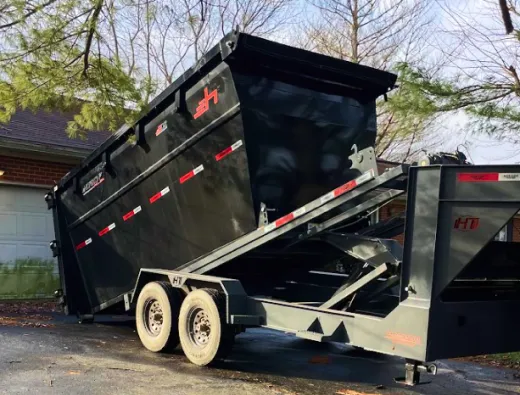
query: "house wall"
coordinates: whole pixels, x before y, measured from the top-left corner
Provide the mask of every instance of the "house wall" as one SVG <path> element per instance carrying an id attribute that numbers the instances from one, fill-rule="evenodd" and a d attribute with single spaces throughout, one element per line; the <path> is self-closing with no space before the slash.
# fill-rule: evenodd
<path id="1" fill-rule="evenodd" d="M 52 297 L 53 293 L 59 286 L 59 277 L 56 259 L 49 259 L 41 255 L 24 258 L 14 258 L 10 260 L 0 261 L 0 299 L 31 299 Z M 25 192 L 22 200 L 28 204 L 33 201 L 28 198 L 36 194 L 41 197 L 41 202 L 44 207 L 43 195 L 46 187 L 50 188 L 66 174 L 75 165 L 71 163 L 62 163 L 46 160 L 40 156 L 36 158 L 28 153 L 20 153 L 20 156 L 13 156 L 17 153 L 13 151 L 10 155 L 0 154 L 0 168 L 4 173 L 0 178 L 0 188 L 4 187 L 3 197 L 14 188 Z M 44 214 L 46 222 L 51 214 L 49 210 L 42 213 L 40 207 L 32 208 L 31 211 L 19 213 L 16 209 L 2 207 L 2 214 L 7 217 L 15 217 L 19 223 L 30 223 L 32 216 L 41 219 L 43 215 L 32 215 L 36 213 Z M 8 231 L 6 236 L 2 231 L 2 224 L 0 224 L 0 232 L 4 236 L 2 248 L 9 248 L 15 245 L 17 236 L 27 244 L 29 239 L 35 243 L 40 242 L 35 236 L 28 236 L 22 232 L 24 226 L 16 225 L 14 240 Z M 43 232 L 50 242 L 54 236 L 49 234 L 42 228 L 49 229 L 48 222 L 28 232 Z M 22 187 L 14 187 L 7 184 L 21 185 Z"/>
<path id="2" fill-rule="evenodd" d="M 511 231 L 512 237 L 512 241 L 515 242 L 520 242 L 520 218 L 516 218 L 513 220 L 512 227 L 512 233 Z"/>
<path id="3" fill-rule="evenodd" d="M 51 186 L 62 178 L 73 166 L 72 164 L 55 162 L 37 159 L 26 158 L 11 156 L 0 155 L 0 170 L 4 170 L 4 175 L 0 177 L 0 181 L 28 184 L 43 185 Z"/>
<path id="4" fill-rule="evenodd" d="M 404 212 L 406 207 L 404 202 L 393 201 L 387 205 L 382 208 L 379 212 L 379 221 L 383 221 L 400 214 Z M 394 238 L 402 244 L 404 243 L 404 235 L 400 234 Z"/>

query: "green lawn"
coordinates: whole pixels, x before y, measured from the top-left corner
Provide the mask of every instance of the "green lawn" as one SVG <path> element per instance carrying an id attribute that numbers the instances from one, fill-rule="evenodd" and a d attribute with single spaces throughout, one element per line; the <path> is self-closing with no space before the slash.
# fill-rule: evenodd
<path id="1" fill-rule="evenodd" d="M 473 356 L 475 357 L 462 358 L 462 360 L 494 366 L 501 367 L 505 367 L 515 369 L 520 369 L 520 352 L 511 352 L 513 353 L 495 354 L 491 355 Z"/>
<path id="2" fill-rule="evenodd" d="M 0 299 L 28 299 L 52 297 L 53 293 L 59 286 L 59 277 L 56 271 L 55 261 L 51 260 L 46 260 L 29 258 L 27 259 L 18 259 L 13 262 L 0 262 Z"/>
<path id="3" fill-rule="evenodd" d="M 507 363 L 515 364 L 520 366 L 520 352 L 511 352 L 513 353 L 500 354 L 492 355 L 488 357 L 498 360 L 496 361 L 503 361 Z"/>

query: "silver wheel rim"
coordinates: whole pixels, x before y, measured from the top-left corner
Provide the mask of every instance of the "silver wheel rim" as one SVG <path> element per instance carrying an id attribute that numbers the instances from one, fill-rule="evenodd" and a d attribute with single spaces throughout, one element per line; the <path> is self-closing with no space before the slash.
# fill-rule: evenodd
<path id="1" fill-rule="evenodd" d="M 145 303 L 143 311 L 143 321 L 147 331 L 149 335 L 155 337 L 159 335 L 162 329 L 164 317 L 162 307 L 158 300 L 153 298 L 149 298 Z"/>
<path id="2" fill-rule="evenodd" d="M 209 317 L 207 313 L 204 309 L 198 308 L 192 308 L 189 313 L 187 322 L 188 328 L 189 338 L 192 343 L 198 347 L 203 348 L 209 343 L 211 336 L 211 323 Z"/>

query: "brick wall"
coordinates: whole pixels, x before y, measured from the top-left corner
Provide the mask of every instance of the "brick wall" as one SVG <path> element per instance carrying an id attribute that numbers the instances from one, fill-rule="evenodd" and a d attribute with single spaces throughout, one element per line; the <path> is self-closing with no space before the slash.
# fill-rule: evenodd
<path id="1" fill-rule="evenodd" d="M 511 233 L 512 238 L 512 241 L 515 242 L 520 242 L 520 218 L 514 218 L 512 222 L 512 230 L 511 228 L 512 234 Z"/>
<path id="2" fill-rule="evenodd" d="M 382 221 L 400 214 L 404 213 L 406 207 L 404 203 L 393 201 L 387 205 L 382 208 L 379 212 L 379 219 Z M 393 237 L 403 245 L 404 239 L 403 234 Z"/>
<path id="3" fill-rule="evenodd" d="M 5 171 L 4 175 L 0 177 L 0 181 L 5 181 L 44 185 L 53 185 L 55 181 L 59 181 L 74 165 L 38 160 L 4 156 L 0 155 L 0 170 Z"/>

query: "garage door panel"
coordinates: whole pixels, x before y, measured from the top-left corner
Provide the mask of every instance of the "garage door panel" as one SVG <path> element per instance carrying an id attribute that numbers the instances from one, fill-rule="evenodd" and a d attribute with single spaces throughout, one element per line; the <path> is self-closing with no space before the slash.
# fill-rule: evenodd
<path id="1" fill-rule="evenodd" d="M 16 196 L 12 191 L 12 188 L 8 187 L 8 188 L 1 187 L 0 190 L 0 210 L 4 211 L 5 210 L 11 210 L 15 209 L 17 205 L 17 201 Z"/>
<path id="2" fill-rule="evenodd" d="M 0 238 L 16 236 L 17 234 L 17 218 L 16 214 L 12 213 L 0 213 Z"/>
<path id="3" fill-rule="evenodd" d="M 46 210 L 46 203 L 44 199 L 45 191 L 38 189 L 32 189 L 30 193 L 25 193 L 21 196 L 20 201 L 22 205 L 26 207 L 30 207 L 32 212 L 34 209 L 39 210 Z"/>
<path id="4" fill-rule="evenodd" d="M 24 238 L 37 239 L 41 240 L 45 240 L 47 235 L 47 220 L 48 216 L 46 215 L 31 213 L 20 213 L 17 215 L 18 231 L 17 236 Z"/>
<path id="5" fill-rule="evenodd" d="M 53 225 L 52 214 L 47 208 L 44 198 L 45 191 L 41 189 L 0 185 L 0 299 L 8 298 L 50 296 L 59 286 L 59 280 L 57 262 L 49 248 L 49 242 L 55 238 Z"/>
<path id="6" fill-rule="evenodd" d="M 50 239 L 49 239 L 45 241 L 50 241 L 54 239 L 55 238 L 54 229 L 54 224 L 52 216 L 48 216 L 46 219 L 46 234 L 48 238 L 50 235 Z"/>
<path id="7" fill-rule="evenodd" d="M 22 243 L 18 245 L 17 254 L 19 258 L 24 259 L 39 259 L 37 258 L 48 260 L 52 260 L 52 254 L 48 245 L 48 243 L 44 244 L 38 243 L 32 243 L 28 244 Z"/>
<path id="8" fill-rule="evenodd" d="M 38 189 L 4 186 L 3 184 L 0 188 L 0 210 L 4 211 L 5 210 L 25 212 L 44 212 L 46 209 L 46 204 L 44 198 L 44 190 Z"/>
<path id="9" fill-rule="evenodd" d="M 13 265 L 17 257 L 17 243 L 13 242 L 0 242 L 0 263 L 7 264 L 8 266 Z"/>

